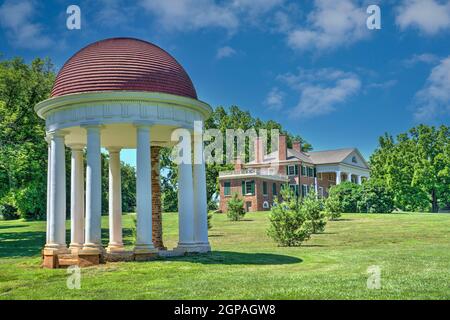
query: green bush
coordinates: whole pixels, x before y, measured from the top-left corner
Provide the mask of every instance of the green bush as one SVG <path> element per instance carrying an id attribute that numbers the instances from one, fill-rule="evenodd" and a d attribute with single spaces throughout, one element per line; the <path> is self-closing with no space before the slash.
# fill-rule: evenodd
<path id="1" fill-rule="evenodd" d="M 362 186 L 361 193 L 361 198 L 358 203 L 359 212 L 374 213 L 390 213 L 394 211 L 394 192 L 382 183 L 373 180 L 365 181 Z"/>
<path id="2" fill-rule="evenodd" d="M 239 198 L 239 194 L 235 193 L 232 198 L 228 201 L 227 206 L 227 214 L 228 218 L 232 221 L 238 221 L 244 217 L 245 216 L 244 203 L 243 199 Z"/>
<path id="3" fill-rule="evenodd" d="M 34 219 L 44 220 L 46 216 L 46 201 L 41 201 L 41 199 L 46 199 L 46 190 L 41 189 L 37 184 L 32 182 L 27 186 L 17 191 L 15 195 L 15 202 L 19 213 L 21 218 L 29 220 Z"/>
<path id="4" fill-rule="evenodd" d="M 311 223 L 308 223 L 306 214 L 299 208 L 299 203 L 291 188 L 283 188 L 280 192 L 283 200 L 279 204 L 277 198 L 269 216 L 270 224 L 267 234 L 281 246 L 298 246 L 309 239 L 312 233 L 312 228 Z"/>
<path id="5" fill-rule="evenodd" d="M 358 203 L 361 199 L 361 194 L 362 186 L 351 182 L 346 181 L 338 185 L 331 187 L 329 192 L 329 196 L 333 197 L 337 197 L 337 198 L 340 203 L 342 211 L 349 213 L 354 213 L 358 212 Z"/>
<path id="6" fill-rule="evenodd" d="M 342 208 L 339 200 L 337 196 L 335 195 L 330 195 L 329 197 L 325 199 L 324 204 L 324 209 L 325 213 L 328 217 L 331 220 L 335 220 L 341 217 L 342 212 Z"/>
<path id="7" fill-rule="evenodd" d="M 12 193 L 8 193 L 1 199 L 0 200 L 0 219 L 3 220 L 15 220 L 20 218 L 17 207 L 16 207 L 13 195 Z"/>
<path id="8" fill-rule="evenodd" d="M 325 230 L 326 220 L 326 216 L 323 210 L 323 201 L 319 198 L 318 198 L 314 192 L 310 192 L 303 200 L 300 205 L 300 212 L 307 217 L 308 222 L 311 224 L 312 232 L 314 234 L 322 232 Z"/>
<path id="9" fill-rule="evenodd" d="M 211 229 L 212 227 L 212 223 L 213 213 L 208 213 L 207 216 L 207 223 L 208 229 Z"/>

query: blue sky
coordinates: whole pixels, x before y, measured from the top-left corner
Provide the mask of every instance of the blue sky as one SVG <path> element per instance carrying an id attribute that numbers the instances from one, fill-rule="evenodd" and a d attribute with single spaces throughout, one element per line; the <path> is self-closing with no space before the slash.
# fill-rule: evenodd
<path id="1" fill-rule="evenodd" d="M 377 145 L 378 137 L 386 132 L 396 135 L 419 123 L 438 125 L 450 123 L 450 0 L 367 1 L 347 0 L 328 1 L 324 0 L 297 1 L 281 0 L 218 0 L 62 1 L 0 0 L 0 50 L 6 58 L 22 55 L 28 62 L 35 57 L 49 56 L 53 61 L 57 70 L 74 53 L 91 42 L 110 37 L 125 36 L 136 37 L 155 43 L 170 52 L 185 68 L 193 80 L 200 99 L 209 103 L 214 107 L 236 105 L 265 120 L 274 119 L 294 134 L 299 134 L 310 142 L 316 150 L 356 147 L 368 158 Z M 383 24 L 381 30 L 368 30 L 366 26 L 367 8 L 371 4 L 380 5 Z M 81 8 L 82 30 L 68 30 L 66 26 L 66 9 L 73 3 Z M 126 161 L 134 162 L 133 154 L 127 151 L 123 156 Z"/>

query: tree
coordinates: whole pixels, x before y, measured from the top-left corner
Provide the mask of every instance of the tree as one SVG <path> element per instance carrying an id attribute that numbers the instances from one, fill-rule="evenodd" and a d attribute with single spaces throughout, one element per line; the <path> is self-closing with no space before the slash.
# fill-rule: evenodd
<path id="1" fill-rule="evenodd" d="M 324 209 L 325 213 L 331 221 L 332 220 L 336 220 L 341 217 L 342 213 L 342 208 L 341 204 L 337 195 L 330 195 L 325 199 L 324 204 Z"/>
<path id="2" fill-rule="evenodd" d="M 374 213 L 390 213 L 394 211 L 394 193 L 384 184 L 378 181 L 374 180 L 371 180 L 364 182 L 360 191 L 361 193 L 360 199 L 358 205 L 359 212 Z"/>
<path id="3" fill-rule="evenodd" d="M 280 190 L 282 200 L 279 204 L 277 198 L 269 216 L 270 225 L 267 232 L 268 235 L 281 246 L 298 246 L 309 239 L 313 230 L 311 224 L 307 222 L 307 217 L 304 211 L 300 210 L 298 201 L 292 190 L 287 187 Z"/>
<path id="4" fill-rule="evenodd" d="M 0 204 L 14 203 L 18 211 L 23 218 L 44 218 L 46 206 L 47 164 L 47 144 L 44 139 L 45 135 L 44 121 L 38 117 L 34 111 L 34 106 L 39 102 L 49 97 L 55 75 L 53 71 L 53 67 L 49 59 L 35 59 L 29 66 L 20 57 L 9 60 L 0 61 Z M 11 195 L 5 198 L 7 194 Z"/>
<path id="5" fill-rule="evenodd" d="M 450 171 L 449 167 L 450 159 L 449 147 L 450 143 L 450 130 L 448 126 L 441 126 L 437 128 L 424 125 L 420 125 L 404 133 L 398 135 L 396 140 L 387 134 L 379 139 L 379 146 L 370 159 L 372 178 L 380 182 L 385 182 L 395 195 L 395 206 L 403 210 L 429 210 L 436 213 L 440 207 L 450 206 Z"/>
<path id="6" fill-rule="evenodd" d="M 321 199 L 317 197 L 317 196 L 314 192 L 310 192 L 303 200 L 300 204 L 300 211 L 303 215 L 307 217 L 308 222 L 311 224 L 312 232 L 314 234 L 323 232 L 325 230 L 326 222 L 326 216 L 323 210 L 323 203 Z"/>
<path id="7" fill-rule="evenodd" d="M 351 182 L 346 181 L 338 185 L 331 187 L 329 191 L 329 197 L 335 197 L 339 201 L 341 208 L 342 212 L 353 213 L 358 212 L 358 203 L 361 199 L 361 186 Z"/>
<path id="8" fill-rule="evenodd" d="M 244 204 L 243 198 L 242 200 L 236 192 L 231 199 L 227 202 L 227 214 L 228 218 L 232 221 L 238 221 L 242 219 L 245 215 Z"/>

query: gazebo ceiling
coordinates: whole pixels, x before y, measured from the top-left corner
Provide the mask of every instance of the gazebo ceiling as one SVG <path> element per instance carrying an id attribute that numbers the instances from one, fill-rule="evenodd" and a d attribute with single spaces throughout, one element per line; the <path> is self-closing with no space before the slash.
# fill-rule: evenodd
<path id="1" fill-rule="evenodd" d="M 197 99 L 197 93 L 189 76 L 180 64 L 168 53 L 154 44 L 141 40 L 129 38 L 112 38 L 93 43 L 82 49 L 70 58 L 61 69 L 56 79 L 51 96 L 56 97 L 77 93 L 112 91 L 128 91 L 157 92 Z"/>

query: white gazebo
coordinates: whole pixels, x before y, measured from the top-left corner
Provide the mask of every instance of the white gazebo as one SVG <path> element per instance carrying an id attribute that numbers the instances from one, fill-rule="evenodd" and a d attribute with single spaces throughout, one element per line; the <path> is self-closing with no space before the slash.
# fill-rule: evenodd
<path id="1" fill-rule="evenodd" d="M 35 108 L 37 114 L 46 121 L 48 152 L 47 236 L 43 254 L 45 267 L 55 268 L 64 264 L 64 258 L 82 265 L 97 264 L 110 255 L 130 259 L 145 260 L 159 254 L 153 242 L 152 213 L 152 186 L 159 181 L 152 181 L 152 166 L 158 168 L 153 155 L 153 148 L 173 145 L 178 142 L 171 139 L 173 131 L 180 128 L 188 129 L 197 139 L 192 139 L 192 151 L 184 149 L 202 161 L 187 161 L 180 164 L 178 173 L 179 241 L 174 251 L 178 254 L 211 251 L 208 239 L 205 165 L 203 155 L 202 127 L 194 124 L 203 122 L 211 113 L 211 106 L 199 100 L 191 80 L 180 64 L 164 50 L 148 42 L 127 38 L 115 38 L 96 42 L 82 49 L 66 62 L 56 79 L 51 98 L 40 103 Z M 122 242 L 122 227 L 120 153 L 123 148 L 136 149 L 137 184 L 136 189 L 137 238 L 134 250 L 127 255 Z M 109 243 L 106 250 L 101 246 L 101 147 L 109 152 Z M 66 177 L 65 150 L 66 146 L 71 149 L 70 218 L 70 243 L 66 238 Z"/>

